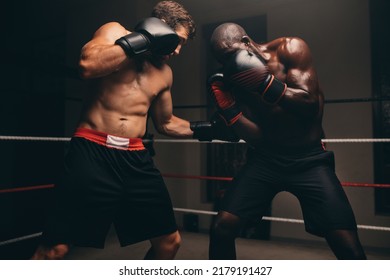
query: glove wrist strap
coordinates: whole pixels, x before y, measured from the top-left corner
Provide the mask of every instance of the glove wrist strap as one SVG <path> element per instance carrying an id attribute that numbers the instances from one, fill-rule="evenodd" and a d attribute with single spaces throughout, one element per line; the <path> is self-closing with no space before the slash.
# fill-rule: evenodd
<path id="1" fill-rule="evenodd" d="M 219 110 L 219 115 L 220 113 L 221 117 L 225 122 L 227 126 L 230 126 L 234 124 L 239 119 L 242 114 L 241 110 L 236 106 L 233 105 L 233 106 L 223 110 Z"/>
<path id="2" fill-rule="evenodd" d="M 150 44 L 149 40 L 142 34 L 137 32 L 132 33 L 124 36 L 116 40 L 115 43 L 116 44 L 122 47 L 128 57 L 132 57 L 138 55 L 147 51 Z"/>
<path id="3" fill-rule="evenodd" d="M 287 89 L 287 85 L 284 83 L 280 81 L 272 75 L 271 76 L 270 74 L 265 83 L 265 88 L 263 89 L 261 94 L 264 101 L 265 102 L 271 105 L 275 105 L 276 104 L 281 100 L 285 93 Z"/>

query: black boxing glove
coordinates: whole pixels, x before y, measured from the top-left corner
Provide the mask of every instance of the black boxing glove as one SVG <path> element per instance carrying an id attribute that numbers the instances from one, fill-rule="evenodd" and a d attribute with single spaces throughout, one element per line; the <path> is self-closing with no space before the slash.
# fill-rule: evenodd
<path id="1" fill-rule="evenodd" d="M 242 114 L 241 110 L 237 106 L 234 96 L 227 88 L 224 81 L 224 77 L 222 73 L 215 73 L 208 78 L 207 85 L 208 91 L 214 101 L 220 115 L 225 122 L 227 126 L 233 125 L 239 118 Z"/>
<path id="2" fill-rule="evenodd" d="M 220 140 L 232 142 L 238 142 L 240 139 L 234 132 L 230 127 L 228 127 L 218 114 L 214 114 L 210 120 L 211 121 L 196 121 L 190 122 L 190 127 L 193 132 L 193 138 L 201 141 L 205 141 Z"/>
<path id="3" fill-rule="evenodd" d="M 139 22 L 135 27 L 133 32 L 118 39 L 115 43 L 123 48 L 128 57 L 132 57 L 149 51 L 153 54 L 162 56 L 171 54 L 177 47 L 180 41 L 179 37 L 171 27 L 163 21 L 154 17 L 149 17 Z"/>
<path id="4" fill-rule="evenodd" d="M 269 71 L 268 67 L 262 58 L 246 50 L 239 50 L 233 54 L 225 64 L 224 67 L 224 74 L 231 84 L 252 92 L 257 92 L 261 94 L 262 98 L 266 103 L 274 105 L 278 103 L 284 95 L 287 88 L 287 85 L 274 77 Z"/>

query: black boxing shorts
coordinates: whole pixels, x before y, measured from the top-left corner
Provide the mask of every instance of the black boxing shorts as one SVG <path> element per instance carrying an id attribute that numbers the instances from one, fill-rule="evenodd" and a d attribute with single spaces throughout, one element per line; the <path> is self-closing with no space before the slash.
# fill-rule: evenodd
<path id="1" fill-rule="evenodd" d="M 77 130 L 70 143 L 70 147 L 65 157 L 64 166 L 64 173 L 60 182 L 55 188 L 56 194 L 47 226 L 43 234 L 43 243 L 49 245 L 64 243 L 87 247 L 104 248 L 105 239 L 111 225 L 114 225 L 121 246 L 125 246 L 130 244 L 175 232 L 177 227 L 170 197 L 161 174 L 155 166 L 148 150 L 143 147 L 142 139 L 124 138 L 118 137 L 87 129 L 82 128 Z"/>
<path id="2" fill-rule="evenodd" d="M 232 185 L 228 187 L 222 201 L 221 210 L 234 214 L 243 219 L 259 219 L 269 211 L 272 200 L 277 193 L 284 191 L 289 192 L 297 197 L 301 206 L 307 232 L 320 236 L 332 230 L 344 229 L 349 230 L 356 230 L 357 226 L 352 209 L 345 193 L 335 173 L 334 152 L 324 150 L 320 143 L 315 145 L 299 148 L 285 148 L 281 149 L 277 147 L 265 146 L 251 153 L 247 163 L 233 181 Z"/>

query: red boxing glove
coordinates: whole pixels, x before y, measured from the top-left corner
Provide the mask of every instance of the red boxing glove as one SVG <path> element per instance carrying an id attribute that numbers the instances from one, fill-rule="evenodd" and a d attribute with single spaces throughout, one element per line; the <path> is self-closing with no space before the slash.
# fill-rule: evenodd
<path id="1" fill-rule="evenodd" d="M 223 74 L 221 73 L 217 73 L 213 75 L 208 79 L 208 90 L 214 101 L 218 109 L 218 112 L 223 120 L 225 121 L 226 125 L 230 126 L 234 124 L 239 118 L 242 114 L 241 110 L 237 107 L 234 96 L 225 88 Z"/>
<path id="2" fill-rule="evenodd" d="M 278 103 L 284 95 L 287 88 L 287 85 L 274 77 L 269 71 L 268 67 L 262 58 L 246 50 L 240 50 L 235 52 L 226 63 L 224 67 L 224 75 L 232 84 L 253 92 L 259 92 L 265 102 L 273 105 Z"/>

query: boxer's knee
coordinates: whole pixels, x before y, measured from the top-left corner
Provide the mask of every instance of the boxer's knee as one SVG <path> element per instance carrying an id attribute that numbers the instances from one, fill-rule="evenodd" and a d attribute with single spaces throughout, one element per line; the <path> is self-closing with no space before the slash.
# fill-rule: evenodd
<path id="1" fill-rule="evenodd" d="M 240 228 L 240 219 L 236 216 L 226 212 L 223 212 L 219 213 L 212 225 L 210 229 L 210 232 L 211 238 L 215 239 L 232 239 L 236 238 L 239 232 Z"/>
<path id="2" fill-rule="evenodd" d="M 151 253 L 152 251 L 154 256 L 151 258 L 160 259 L 173 259 L 175 256 L 180 247 L 181 243 L 181 237 L 178 231 L 175 232 L 170 234 L 155 238 L 151 240 L 152 247 L 150 251 Z"/>
<path id="3" fill-rule="evenodd" d="M 166 250 L 175 254 L 177 252 L 181 245 L 181 237 L 178 231 L 176 231 L 176 232 L 168 236 L 164 243 Z"/>

